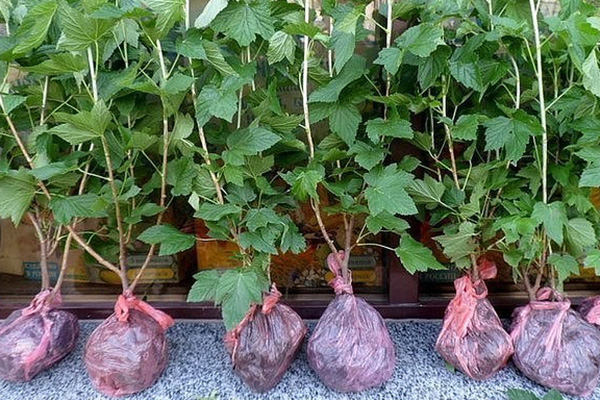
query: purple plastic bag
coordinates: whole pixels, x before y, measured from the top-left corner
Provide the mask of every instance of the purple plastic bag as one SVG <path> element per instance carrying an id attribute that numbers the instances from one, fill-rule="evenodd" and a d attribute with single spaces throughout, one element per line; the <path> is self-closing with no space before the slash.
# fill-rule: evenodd
<path id="1" fill-rule="evenodd" d="M 345 282 L 340 273 L 341 269 L 336 255 L 332 253 L 328 257 L 327 262 L 335 277 L 329 284 L 334 288 L 336 296 L 326 309 L 309 339 L 307 351 L 309 364 L 325 384 L 335 390 L 342 392 L 357 392 L 381 385 L 392 376 L 396 364 L 395 349 L 384 321 L 379 313 L 364 300 L 353 295 L 351 282 Z M 339 255 L 343 259 L 344 253 L 340 251 Z"/>
<path id="2" fill-rule="evenodd" d="M 480 279 L 474 283 L 469 275 L 455 280 L 456 296 L 449 304 L 445 314 L 443 327 L 436 344 L 436 349 L 446 361 L 473 379 L 481 380 L 489 378 L 505 365 L 514 351 L 512 340 L 509 334 L 505 331 L 497 314 L 486 297 L 488 292 L 483 279 L 490 279 L 496 276 L 496 266 L 492 261 L 482 260 L 479 267 Z"/>
<path id="3" fill-rule="evenodd" d="M 95 388 L 99 391 L 109 396 L 124 396 L 140 392 L 152 386 L 165 369 L 168 361 L 168 344 L 166 339 L 165 332 L 174 323 L 171 317 L 130 294 L 120 295 L 115 307 L 115 313 L 94 330 L 88 340 L 85 351 L 84 359 L 88 373 Z"/>
<path id="4" fill-rule="evenodd" d="M 589 396 L 597 386 L 600 374 L 600 331 L 581 318 L 579 314 L 570 309 L 570 301 L 564 298 L 558 293 L 549 288 L 544 288 L 537 293 L 537 300 L 515 310 L 511 332 L 515 347 L 513 358 L 515 364 L 527 377 L 540 384 L 571 395 L 582 396 Z M 554 301 L 549 300 L 554 296 Z"/>
<path id="5" fill-rule="evenodd" d="M 59 293 L 54 293 L 49 289 L 39 293 L 27 308 L 14 311 L 0 326 L 0 378 L 10 381 L 29 381 L 40 372 L 52 366 L 69 354 L 75 347 L 79 333 L 79 324 L 77 318 L 71 313 L 55 309 L 61 305 L 61 297 Z"/>
<path id="6" fill-rule="evenodd" d="M 293 361 L 304 339 L 307 329 L 299 315 L 289 307 L 278 303 L 281 294 L 273 284 L 270 294 L 265 297 L 262 307 L 256 305 L 252 307 L 243 320 L 235 329 L 227 333 L 225 340 L 226 347 L 231 356 L 234 370 L 251 389 L 257 392 L 265 392 L 276 386 Z"/>
<path id="7" fill-rule="evenodd" d="M 580 306 L 578 311 L 586 321 L 592 324 L 600 327 L 600 295 L 596 295 L 585 299 Z"/>

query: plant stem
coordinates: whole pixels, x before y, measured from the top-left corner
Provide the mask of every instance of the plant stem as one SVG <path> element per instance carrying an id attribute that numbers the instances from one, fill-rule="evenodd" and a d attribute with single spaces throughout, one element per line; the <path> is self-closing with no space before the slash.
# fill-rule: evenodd
<path id="1" fill-rule="evenodd" d="M 36 209 L 35 216 L 32 212 L 28 212 L 27 214 L 33 226 L 40 245 L 40 259 L 41 281 L 42 290 L 50 288 L 50 280 L 48 268 L 48 256 L 47 247 L 48 241 L 41 228 L 39 220 L 40 216 Z"/>
<path id="2" fill-rule="evenodd" d="M 387 0 L 386 19 L 386 23 L 387 21 L 386 28 L 386 49 L 389 49 L 391 47 L 392 39 L 392 26 L 393 22 L 392 18 L 393 8 L 393 0 Z M 388 72 L 386 72 L 386 97 L 390 95 L 391 85 L 391 74 Z M 387 104 L 384 104 L 384 120 L 388 119 L 387 118 L 387 114 L 388 110 Z"/>
<path id="3" fill-rule="evenodd" d="M 302 77 L 302 83 L 301 88 L 303 104 L 304 120 L 305 129 L 307 136 L 307 140 L 309 145 L 310 159 L 314 159 L 314 146 L 310 122 L 308 102 L 308 74 L 309 52 L 309 41 L 310 39 L 306 34 L 303 38 L 303 54 Z M 310 0 L 304 0 L 305 22 L 307 25 L 310 21 Z"/>

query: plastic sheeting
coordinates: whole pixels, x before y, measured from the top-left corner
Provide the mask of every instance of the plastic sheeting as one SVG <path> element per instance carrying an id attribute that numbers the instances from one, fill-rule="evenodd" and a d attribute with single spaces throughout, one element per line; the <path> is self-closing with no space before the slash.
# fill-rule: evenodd
<path id="1" fill-rule="evenodd" d="M 107 319 L 93 332 L 88 340 L 85 351 L 84 359 L 88 373 L 95 388 L 106 395 L 113 396 L 123 396 L 140 392 L 153 385 L 165 369 L 168 361 L 168 344 L 166 339 L 165 332 L 174 322 L 171 317 L 137 298 L 129 293 L 120 296 L 115 306 L 115 313 Z"/>
<path id="2" fill-rule="evenodd" d="M 0 378 L 10 381 L 29 381 L 42 371 L 54 365 L 72 351 L 76 344 L 79 333 L 79 324 L 77 318 L 71 313 L 57 309 L 61 304 L 61 297 L 59 293 L 54 293 L 49 289 L 39 293 L 27 308 L 14 311 L 0 326 Z"/>
<path id="3" fill-rule="evenodd" d="M 527 377 L 540 384 L 572 395 L 589 396 L 597 386 L 600 374 L 600 333 L 597 328 L 587 322 L 577 313 L 570 309 L 570 301 L 548 288 L 538 291 L 537 300 L 515 310 L 511 332 L 515 348 L 513 359 L 515 364 Z"/>
<path id="4" fill-rule="evenodd" d="M 480 279 L 474 282 L 470 276 L 465 276 L 455 280 L 456 295 L 449 304 L 445 314 L 443 326 L 436 344 L 436 349 L 447 362 L 473 379 L 481 380 L 489 378 L 505 365 L 514 351 L 511 337 L 504 329 L 498 316 L 490 303 L 486 298 L 488 293 L 483 279 L 491 279 L 496 276 L 496 265 L 492 262 L 484 259 L 480 261 L 479 266 Z"/>
<path id="5" fill-rule="evenodd" d="M 341 269 L 336 255 L 333 253 L 328 256 L 327 262 L 335 277 L 329 284 L 335 289 L 336 297 L 328 306 L 308 341 L 308 360 L 310 365 L 324 383 L 332 389 L 342 392 L 357 392 L 381 385 L 392 376 L 396 363 L 395 349 L 384 321 L 379 313 L 364 300 L 353 295 L 351 280 L 345 281 L 341 274 Z M 345 252 L 338 252 L 339 257 L 343 260 Z"/>
<path id="6" fill-rule="evenodd" d="M 231 355 L 232 362 L 235 373 L 253 390 L 257 392 L 265 392 L 275 387 L 281 379 L 293 361 L 304 339 L 307 329 L 299 315 L 289 307 L 279 303 L 281 294 L 273 284 L 270 294 L 266 296 L 262 306 L 253 306 L 245 317 L 235 329 L 227 333 L 225 340 L 226 347 Z"/>
<path id="7" fill-rule="evenodd" d="M 597 326 L 600 326 L 600 295 L 596 295 L 588 298 L 583 301 L 579 308 L 579 312 L 586 321 Z"/>

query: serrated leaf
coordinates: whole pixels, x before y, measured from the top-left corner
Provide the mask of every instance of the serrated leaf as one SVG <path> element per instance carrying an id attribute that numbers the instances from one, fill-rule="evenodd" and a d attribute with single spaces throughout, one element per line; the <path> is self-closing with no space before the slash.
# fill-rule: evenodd
<path id="1" fill-rule="evenodd" d="M 593 249 L 588 252 L 588 253 L 585 259 L 584 264 L 585 268 L 592 268 L 595 270 L 595 274 L 600 277 L 600 250 L 598 249 Z"/>
<path id="2" fill-rule="evenodd" d="M 197 59 L 206 60 L 208 59 L 203 43 L 202 33 L 196 29 L 191 29 L 187 31 L 186 37 L 182 40 L 178 40 L 176 47 L 178 53 L 185 57 L 193 59 Z"/>
<path id="3" fill-rule="evenodd" d="M 457 232 L 451 233 L 447 233 L 434 237 L 434 240 L 440 243 L 444 250 L 444 253 L 450 258 L 453 263 L 462 264 L 470 255 L 475 253 L 477 246 L 473 239 L 475 235 L 475 225 L 469 221 L 461 223 Z"/>
<path id="4" fill-rule="evenodd" d="M 385 68 L 387 72 L 393 75 L 397 73 L 402 61 L 403 54 L 400 49 L 393 47 L 389 48 L 385 48 L 380 51 L 376 60 L 373 61 L 374 64 L 381 65 Z"/>
<path id="5" fill-rule="evenodd" d="M 564 204 L 560 202 L 554 202 L 550 204 L 546 204 L 539 202 L 535 204 L 531 217 L 543 225 L 546 230 L 548 237 L 555 241 L 557 244 L 562 245 L 563 241 L 563 229 L 567 222 L 567 216 Z"/>
<path id="6" fill-rule="evenodd" d="M 588 247 L 595 246 L 597 242 L 595 231 L 592 223 L 584 218 L 574 218 L 569 220 L 567 224 L 567 233 L 570 239 L 577 245 L 583 247 Z"/>
<path id="7" fill-rule="evenodd" d="M 427 57 L 440 45 L 444 44 L 443 36 L 444 32 L 442 27 L 429 23 L 422 23 L 410 28 L 397 38 L 395 42 L 399 48 L 407 50 L 420 57 Z"/>
<path id="8" fill-rule="evenodd" d="M 57 75 L 79 73 L 87 72 L 88 64 L 85 58 L 81 54 L 65 53 L 59 53 L 57 54 L 50 54 L 49 59 L 37 65 L 29 67 L 23 68 L 24 71 L 46 75 Z"/>
<path id="9" fill-rule="evenodd" d="M 225 271 L 221 277 L 215 295 L 216 303 L 222 305 L 222 309 L 223 319 L 227 330 L 234 329 L 245 316 L 249 310 L 252 304 L 260 304 L 262 301 L 262 293 L 268 289 L 268 282 L 265 278 L 258 275 L 260 272 L 253 268 L 245 268 L 241 269 Z"/>
<path id="10" fill-rule="evenodd" d="M 196 240 L 193 235 L 186 234 L 180 231 L 171 225 L 164 224 L 162 225 L 156 225 L 149 228 L 140 234 L 137 239 L 147 244 L 154 245 L 160 245 L 160 256 L 175 254 L 192 248 L 195 244 Z"/>
<path id="11" fill-rule="evenodd" d="M 0 176 L 0 218 L 10 218 L 14 225 L 18 225 L 29 208 L 33 200 L 36 190 L 35 183 L 33 177 L 23 170 L 13 171 L 8 175 Z"/>
<path id="12" fill-rule="evenodd" d="M 218 32 L 222 32 L 237 41 L 240 46 L 247 46 L 256 40 L 256 36 L 261 36 L 264 40 L 269 40 L 274 33 L 274 22 L 271 16 L 270 11 L 269 2 L 262 0 L 257 1 L 239 2 L 229 3 L 227 7 L 217 15 L 215 19 L 211 22 L 211 27 Z"/>
<path id="13" fill-rule="evenodd" d="M 477 134 L 479 123 L 480 115 L 466 114 L 460 116 L 455 125 L 451 127 L 451 132 L 454 139 L 459 140 L 463 140 L 468 141 L 477 140 Z"/>
<path id="14" fill-rule="evenodd" d="M 365 73 L 366 63 L 365 58 L 358 56 L 353 56 L 339 73 L 330 81 L 325 85 L 312 92 L 309 98 L 309 103 L 320 102 L 326 102 L 326 103 L 338 101 L 341 91 L 348 85 L 359 78 Z"/>
<path id="15" fill-rule="evenodd" d="M 557 273 L 558 286 L 561 288 L 565 280 L 569 278 L 572 275 L 579 275 L 579 264 L 576 258 L 569 254 L 559 254 L 555 253 L 550 255 L 548 259 L 548 263 L 554 267 Z"/>
<path id="16" fill-rule="evenodd" d="M 595 47 L 589 55 L 585 60 L 582 65 L 583 79 L 583 83 L 584 87 L 595 95 L 600 97 L 600 69 L 598 59 L 596 55 Z"/>
<path id="17" fill-rule="evenodd" d="M 234 204 L 219 204 L 203 203 L 198 210 L 194 216 L 202 219 L 206 221 L 219 221 L 227 216 L 232 216 L 239 215 L 242 211 L 240 207 Z"/>
<path id="18" fill-rule="evenodd" d="M 600 163 L 592 163 L 585 168 L 581 175 L 579 182 L 579 187 L 600 187 Z"/>
<path id="19" fill-rule="evenodd" d="M 220 12 L 226 8 L 228 4 L 228 0 L 210 0 L 205 6 L 203 10 L 196 20 L 195 25 L 196 28 L 204 28 L 209 26 L 211 22 L 215 19 Z"/>
<path id="20" fill-rule="evenodd" d="M 98 218 L 107 216 L 106 209 L 106 205 L 98 195 L 90 193 L 81 195 L 66 197 L 53 197 L 50 203 L 50 207 L 57 222 L 64 225 L 71 223 L 74 218 Z"/>
<path id="21" fill-rule="evenodd" d="M 361 141 L 357 141 L 349 150 L 349 154 L 353 154 L 356 162 L 363 168 L 367 170 L 370 170 L 377 165 L 381 164 L 385 158 L 386 152 L 383 148 L 377 147 L 372 146 L 366 143 Z"/>
<path id="22" fill-rule="evenodd" d="M 439 263 L 433 255 L 432 251 L 418 242 L 408 235 L 402 235 L 400 246 L 395 249 L 395 253 L 400 259 L 405 269 L 412 274 L 419 271 L 420 272 L 430 270 L 442 270 L 446 268 L 443 265 Z"/>
<path id="23" fill-rule="evenodd" d="M 400 218 L 396 217 L 392 215 L 388 212 L 385 211 L 377 215 L 369 215 L 366 220 L 366 225 L 369 231 L 370 232 L 375 235 L 379 233 L 383 229 L 385 229 L 398 234 L 403 232 L 410 228 L 409 224 L 404 220 Z"/>
<path id="24" fill-rule="evenodd" d="M 366 122 L 366 131 L 369 137 L 374 143 L 378 143 L 381 137 L 390 137 L 408 139 L 412 139 L 414 134 L 410 122 L 402 119 L 393 119 L 385 120 L 381 118 L 377 118 Z"/>
<path id="25" fill-rule="evenodd" d="M 251 248 L 263 253 L 270 254 L 276 254 L 278 253 L 275 242 L 278 233 L 271 229 L 262 229 L 254 232 L 244 232 L 239 235 L 239 245 L 245 249 Z"/>
<path id="26" fill-rule="evenodd" d="M 343 70 L 348 62 L 353 56 L 356 44 L 356 40 L 355 35 L 337 30 L 335 30 L 332 34 L 330 43 L 335 55 L 334 68 L 339 74 Z"/>
<path id="27" fill-rule="evenodd" d="M 74 51 L 85 50 L 111 31 L 114 25 L 113 20 L 92 18 L 69 6 L 66 2 L 61 2 L 59 8 L 60 24 L 63 35 L 57 46 L 65 50 Z"/>
<path id="28" fill-rule="evenodd" d="M 284 58 L 288 60 L 290 64 L 294 64 L 296 46 L 296 42 L 293 36 L 283 31 L 277 31 L 269 40 L 269 45 L 267 53 L 267 57 L 269 64 L 274 64 L 283 60 Z"/>
<path id="29" fill-rule="evenodd" d="M 244 221 L 247 227 L 250 231 L 254 231 L 260 228 L 263 228 L 269 225 L 269 223 L 277 223 L 279 219 L 278 215 L 272 209 L 266 208 L 259 209 L 250 209 L 247 213 Z"/>
<path id="30" fill-rule="evenodd" d="M 407 186 L 414 180 L 412 175 L 402 170 L 398 170 L 395 163 L 384 168 L 375 169 L 363 176 L 368 186 L 365 191 L 365 197 L 367 200 L 369 209 L 373 215 L 377 215 L 384 211 L 386 211 L 393 215 L 397 214 L 404 215 L 412 215 L 417 213 L 416 207 L 413 201 L 405 190 Z"/>
<path id="31" fill-rule="evenodd" d="M 409 193 L 416 203 L 425 204 L 423 205 L 438 207 L 442 201 L 442 197 L 446 189 L 442 182 L 437 181 L 428 175 L 425 175 L 424 180 L 416 179 L 407 187 L 407 192 Z"/>
<path id="32" fill-rule="evenodd" d="M 198 97 L 196 109 L 196 118 L 200 127 L 202 127 L 209 121 L 211 117 L 215 117 L 220 118 L 226 121 L 231 122 L 234 114 L 237 112 L 237 103 L 238 99 L 235 91 L 217 87 L 213 85 L 204 86 Z"/>
<path id="33" fill-rule="evenodd" d="M 199 302 L 214 301 L 216 296 L 216 292 L 221 276 L 219 271 L 212 269 L 210 270 L 200 272 L 194 275 L 195 282 L 190 289 L 187 299 L 188 302 Z"/>
<path id="34" fill-rule="evenodd" d="M 225 59 L 220 49 L 219 45 L 211 41 L 207 40 L 202 41 L 208 62 L 216 69 L 225 77 L 232 76 L 238 76 L 237 73 Z"/>
<path id="35" fill-rule="evenodd" d="M 45 40 L 47 36 L 49 28 L 52 22 L 58 8 L 57 0 L 46 0 L 34 5 L 26 14 L 16 34 L 16 40 L 17 44 L 13 50 L 14 54 L 24 54 L 40 46 Z"/>
<path id="36" fill-rule="evenodd" d="M 302 202 L 307 201 L 309 197 L 316 200 L 319 200 L 317 189 L 318 184 L 324 180 L 325 172 L 323 166 L 319 165 L 315 167 L 306 169 L 299 168 L 281 175 L 284 180 L 292 187 L 291 190 L 295 197 Z"/>
<path id="37" fill-rule="evenodd" d="M 59 137 L 67 142 L 72 145 L 77 145 L 97 138 L 101 136 L 94 132 L 77 128 L 70 124 L 61 124 L 49 130 L 49 132 Z"/>

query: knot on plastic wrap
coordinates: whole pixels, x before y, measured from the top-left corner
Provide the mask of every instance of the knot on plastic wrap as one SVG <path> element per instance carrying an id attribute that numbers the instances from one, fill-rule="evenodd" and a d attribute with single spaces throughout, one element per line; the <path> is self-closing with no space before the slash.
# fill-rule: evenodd
<path id="1" fill-rule="evenodd" d="M 62 298 L 59 292 L 55 292 L 51 289 L 47 289 L 40 291 L 32 301 L 28 307 L 22 310 L 22 316 L 26 316 L 42 312 L 45 312 L 52 309 L 60 307 L 62 303 Z"/>
<path id="2" fill-rule="evenodd" d="M 351 273 L 349 272 L 348 282 L 345 280 L 342 274 L 342 268 L 340 264 L 340 260 L 344 261 L 346 254 L 344 251 L 340 251 L 337 253 L 332 253 L 328 255 L 327 259 L 327 263 L 330 270 L 334 275 L 334 278 L 327 283 L 333 288 L 336 295 L 340 295 L 345 293 L 349 294 L 353 294 L 352 282 Z"/>
<path id="3" fill-rule="evenodd" d="M 174 321 L 170 316 L 163 312 L 154 308 L 149 304 L 135 297 L 129 290 L 120 295 L 114 307 L 115 314 L 120 322 L 127 322 L 129 317 L 129 310 L 134 309 L 146 314 L 152 318 L 165 330 L 174 325 Z"/>
<path id="4" fill-rule="evenodd" d="M 282 295 L 276 287 L 275 283 L 273 283 L 270 292 L 265 297 L 263 301 L 262 310 L 262 314 L 269 314 L 274 308 L 279 301 Z"/>

